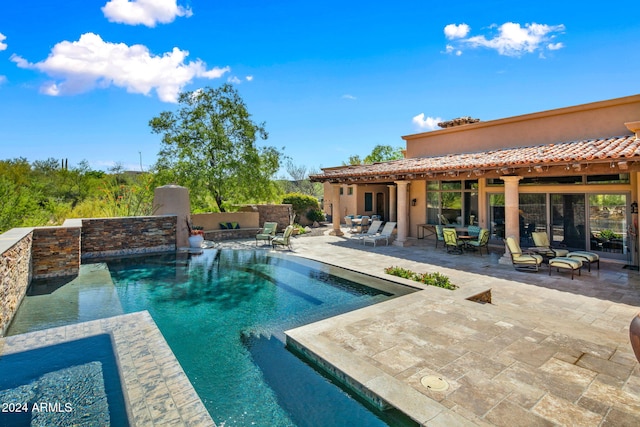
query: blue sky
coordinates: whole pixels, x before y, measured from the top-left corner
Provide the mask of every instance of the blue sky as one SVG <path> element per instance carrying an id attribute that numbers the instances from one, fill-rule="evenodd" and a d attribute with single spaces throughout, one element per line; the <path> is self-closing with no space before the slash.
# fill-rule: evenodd
<path id="1" fill-rule="evenodd" d="M 118 162 L 128 169 L 148 168 L 156 159 L 161 137 L 151 134 L 148 121 L 162 111 L 173 110 L 178 92 L 231 82 L 237 87 L 255 121 L 266 123 L 269 139 L 262 143 L 282 148 L 295 164 L 314 169 L 339 165 L 351 155 L 366 156 L 376 144 L 403 146 L 401 136 L 433 129 L 436 122 L 466 115 L 488 120 L 640 93 L 640 22 L 632 16 L 637 2 L 558 2 L 459 1 L 454 3 L 418 1 L 341 1 L 307 2 L 289 1 L 145 0 L 69 0 L 62 2 L 23 0 L 0 4 L 0 159 L 24 157 L 30 161 L 66 157 L 73 166 L 85 158 L 94 169 L 106 169 Z"/>

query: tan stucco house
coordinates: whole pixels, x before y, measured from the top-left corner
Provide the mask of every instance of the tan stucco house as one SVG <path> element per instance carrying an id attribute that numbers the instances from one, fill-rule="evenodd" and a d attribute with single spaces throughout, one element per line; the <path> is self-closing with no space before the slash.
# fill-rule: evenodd
<path id="1" fill-rule="evenodd" d="M 386 221 L 398 221 L 396 245 L 409 245 L 413 239 L 422 237 L 423 224 L 438 224 L 443 221 L 464 225 L 475 224 L 489 229 L 494 242 L 500 242 L 507 236 L 516 236 L 525 246 L 532 231 L 546 231 L 553 240 L 575 250 L 597 251 L 603 257 L 637 262 L 635 250 L 638 246 L 637 205 L 640 189 L 640 95 L 625 97 L 484 122 L 464 118 L 445 123 L 440 130 L 404 136 L 406 150 L 404 159 L 373 164 L 327 168 L 310 178 L 325 184 L 324 211 L 332 217 L 333 233 L 340 234 L 340 224 L 346 214 L 381 215 Z"/>

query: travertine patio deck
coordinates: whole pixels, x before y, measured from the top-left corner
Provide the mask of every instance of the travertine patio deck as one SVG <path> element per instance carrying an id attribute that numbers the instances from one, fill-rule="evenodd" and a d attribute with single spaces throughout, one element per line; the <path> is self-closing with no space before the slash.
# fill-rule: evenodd
<path id="1" fill-rule="evenodd" d="M 412 247 L 366 246 L 349 239 L 324 235 L 317 237 L 297 237 L 294 242 L 293 254 L 390 279 L 382 270 L 393 264 L 421 272 L 440 271 L 461 287 L 455 291 L 433 288 L 287 332 L 293 339 L 424 425 L 536 425 L 625 426 L 640 425 L 640 368 L 629 344 L 628 325 L 640 308 L 640 274 L 623 269 L 621 264 L 602 262 L 600 270 L 585 271 L 573 281 L 566 272 L 548 274 L 546 268 L 537 273 L 517 272 L 510 266 L 498 264 L 498 254 L 481 256 L 477 254 L 451 255 L 433 247 L 433 241 L 418 240 Z M 441 392 L 428 389 L 420 381 L 425 376 L 441 377 L 450 387 Z M 465 298 L 489 287 L 492 291 L 492 304 L 478 304 Z"/>

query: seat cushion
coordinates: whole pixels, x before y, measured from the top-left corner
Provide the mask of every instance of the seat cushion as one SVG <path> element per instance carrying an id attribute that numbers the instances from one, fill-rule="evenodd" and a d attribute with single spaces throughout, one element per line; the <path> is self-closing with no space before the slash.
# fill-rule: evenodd
<path id="1" fill-rule="evenodd" d="M 588 260 L 590 262 L 594 262 L 599 260 L 599 255 L 595 253 L 584 251 L 574 251 L 569 253 L 568 252 L 567 257 L 574 257 L 576 258 Z"/>
<path id="2" fill-rule="evenodd" d="M 557 257 L 566 257 L 569 252 L 570 251 L 566 249 L 552 248 L 552 249 L 555 253 Z"/>
<path id="3" fill-rule="evenodd" d="M 549 266 L 552 267 L 568 269 L 576 270 L 582 268 L 582 261 L 578 259 L 574 258 L 564 257 L 557 257 L 549 260 Z"/>
<path id="4" fill-rule="evenodd" d="M 516 263 L 521 264 L 528 264 L 537 265 L 541 264 L 543 260 L 542 256 L 534 254 L 531 255 L 525 254 L 521 255 L 514 255 L 512 260 Z"/>

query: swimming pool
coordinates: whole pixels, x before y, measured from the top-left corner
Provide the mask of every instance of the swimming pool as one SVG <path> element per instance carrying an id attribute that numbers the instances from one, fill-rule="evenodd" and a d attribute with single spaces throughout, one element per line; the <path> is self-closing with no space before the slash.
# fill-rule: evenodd
<path id="1" fill-rule="evenodd" d="M 318 426 L 327 425 L 385 425 L 385 421 L 398 423 L 400 418 L 382 419 L 351 398 L 285 349 L 282 331 L 411 292 L 410 289 L 381 280 L 301 259 L 258 251 L 208 250 L 199 255 L 168 254 L 109 261 L 107 270 L 96 264 L 93 269 L 102 279 L 85 279 L 92 283 L 87 287 L 81 281 L 65 290 L 66 285 L 47 295 L 35 295 L 26 299 L 9 333 L 25 332 L 50 326 L 35 313 L 42 312 L 46 297 L 59 300 L 64 293 L 71 293 L 75 314 L 86 317 L 88 312 L 83 306 L 101 306 L 100 313 L 149 311 L 216 423 L 220 425 Z M 103 281 L 106 270 L 113 281 Z M 30 316 L 38 320 L 28 327 Z M 71 316 L 66 312 L 64 322 L 69 322 Z M 53 327 L 60 320 L 50 319 Z"/>

